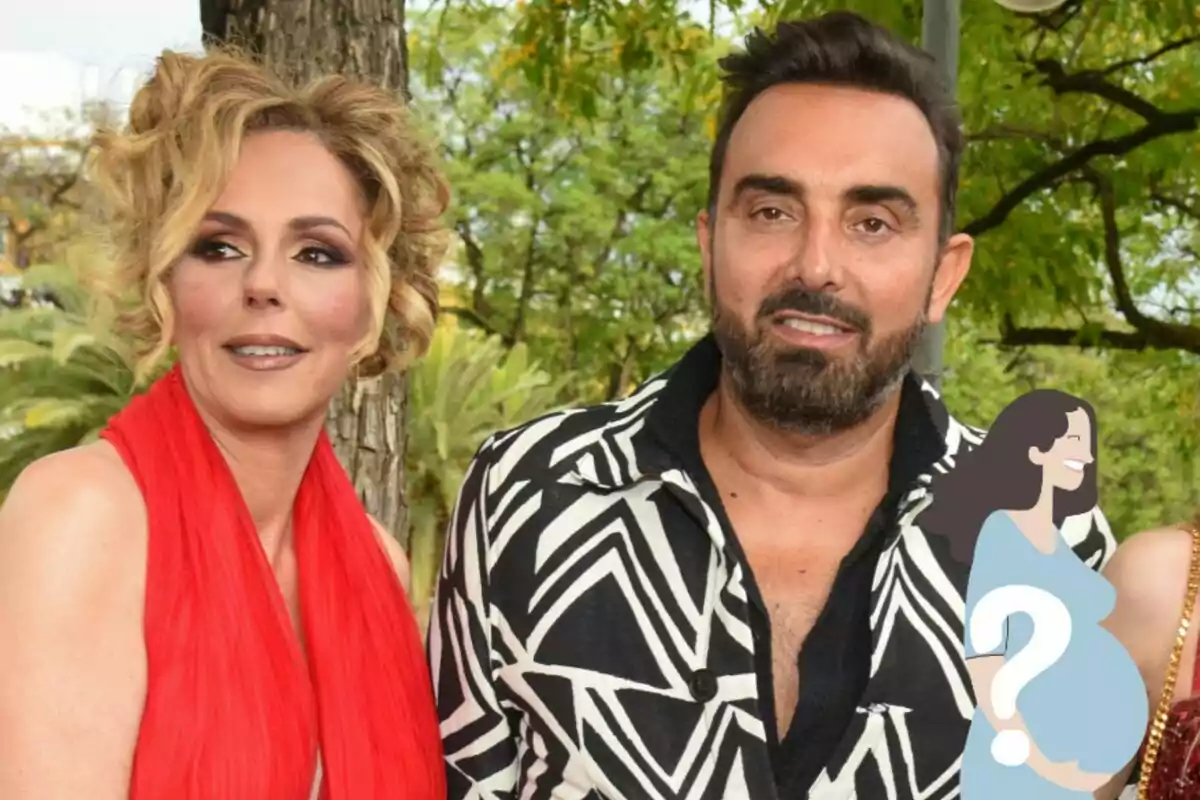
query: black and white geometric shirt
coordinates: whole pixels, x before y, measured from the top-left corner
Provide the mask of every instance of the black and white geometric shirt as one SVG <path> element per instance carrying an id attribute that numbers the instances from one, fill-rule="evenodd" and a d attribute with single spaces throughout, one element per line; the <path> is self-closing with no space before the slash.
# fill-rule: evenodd
<path id="1" fill-rule="evenodd" d="M 933 388 L 911 375 L 905 384 L 895 446 L 929 449 L 910 475 L 892 463 L 894 502 L 881 504 L 876 544 L 861 585 L 861 686 L 843 669 L 851 697 L 839 716 L 835 691 L 814 700 L 806 737 L 790 743 L 794 753 L 819 751 L 821 761 L 789 776 L 776 734 L 768 658 L 755 582 L 704 471 L 655 434 L 672 420 L 694 431 L 701 403 L 695 387 L 715 384 L 720 356 L 709 336 L 672 369 L 617 403 L 563 411 L 493 436 L 481 448 L 466 475 L 450 525 L 428 642 L 452 798 L 590 800 L 791 800 L 894 799 L 947 800 L 958 795 L 958 766 L 975 703 L 961 647 L 967 567 L 951 558 L 947 542 L 913 524 L 928 502 L 931 473 L 952 469 L 956 455 L 977 445 L 985 433 L 952 419 Z M 1097 509 L 1064 522 L 1062 533 L 1086 564 L 1099 569 L 1116 546 L 1102 513 Z M 855 653 L 854 613 L 846 612 L 840 628 L 819 635 L 820 620 L 804 644 L 805 651 Z M 903 439 L 914 417 L 923 417 L 928 434 Z M 832 676 L 811 672 L 801 687 L 803 693 Z M 840 574 L 827 605 L 848 606 L 837 594 Z"/>

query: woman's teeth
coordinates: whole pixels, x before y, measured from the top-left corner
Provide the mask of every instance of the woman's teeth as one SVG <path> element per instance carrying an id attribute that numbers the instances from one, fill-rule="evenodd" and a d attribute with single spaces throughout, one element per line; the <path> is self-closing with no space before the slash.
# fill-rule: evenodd
<path id="1" fill-rule="evenodd" d="M 287 356 L 300 354 L 301 350 L 287 347 L 271 346 L 240 346 L 230 348 L 235 354 L 243 356 Z"/>

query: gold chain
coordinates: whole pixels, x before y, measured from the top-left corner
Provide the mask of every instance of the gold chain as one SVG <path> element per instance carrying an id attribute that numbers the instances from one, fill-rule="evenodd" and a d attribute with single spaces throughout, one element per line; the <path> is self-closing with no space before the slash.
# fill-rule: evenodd
<path id="1" fill-rule="evenodd" d="M 1200 585 L 1200 529 L 1194 526 L 1189 529 L 1192 536 L 1192 552 L 1184 607 L 1155 716 L 1150 731 L 1140 767 L 1138 790 L 1138 800 L 1149 800 L 1148 788 L 1159 752 L 1173 702 L 1176 681 L 1185 643 Z"/>

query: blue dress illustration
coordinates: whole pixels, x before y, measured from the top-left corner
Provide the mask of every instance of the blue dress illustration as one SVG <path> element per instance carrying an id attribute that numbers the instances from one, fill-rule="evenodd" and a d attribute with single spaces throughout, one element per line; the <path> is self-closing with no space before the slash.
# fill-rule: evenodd
<path id="1" fill-rule="evenodd" d="M 1070 635 L 1062 655 L 1016 693 L 1016 709 L 1029 733 L 1029 740 L 1053 763 L 1077 762 L 1083 772 L 1113 775 L 1123 769 L 1138 749 L 1147 726 L 1149 710 L 1144 684 L 1134 662 L 1120 643 L 1099 624 L 1112 611 L 1117 595 L 1109 582 L 1082 562 L 1061 536 L 1055 538 L 1055 550 L 1047 554 L 1027 539 L 1007 511 L 994 511 L 986 518 L 978 537 L 966 595 L 965 655 L 968 659 L 996 654 L 1010 659 L 1030 643 L 1034 630 L 1031 616 L 1019 612 L 1007 617 L 998 646 L 982 652 L 972 648 L 971 619 L 981 600 L 994 589 L 1021 584 L 1043 590 L 1059 599 L 1070 614 Z M 1025 762 L 1012 767 L 1001 763 L 991 753 L 997 731 L 978 706 L 970 726 L 962 763 L 961 786 L 962 800 L 1090 800 L 1092 794 L 1059 786 L 1038 774 Z"/>

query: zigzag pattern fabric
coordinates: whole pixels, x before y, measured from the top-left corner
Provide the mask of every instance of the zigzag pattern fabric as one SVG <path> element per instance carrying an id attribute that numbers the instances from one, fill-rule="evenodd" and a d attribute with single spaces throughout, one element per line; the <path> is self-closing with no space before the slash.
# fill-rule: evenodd
<path id="1" fill-rule="evenodd" d="M 429 657 L 440 711 L 450 797 L 486 800 L 772 800 L 777 797 L 758 698 L 744 566 L 731 556 L 722 527 L 687 475 L 658 463 L 638 434 L 667 380 L 659 376 L 622 402 L 561 412 L 493 437 L 482 446 L 467 475 L 451 522 L 429 639 Z M 961 645 L 967 568 L 951 559 L 946 544 L 913 524 L 929 500 L 925 473 L 903 500 L 872 581 L 872 674 L 854 721 L 808 794 L 809 799 L 874 798 L 945 800 L 958 796 L 959 761 L 974 705 Z M 954 469 L 955 456 L 981 442 L 984 432 L 953 420 L 930 385 L 920 388 L 945 445 L 936 470 Z M 1098 509 L 1067 521 L 1063 534 L 1086 562 L 1098 568 L 1116 545 Z M 669 535 L 671 514 L 689 513 L 708 532 L 708 538 Z"/>

